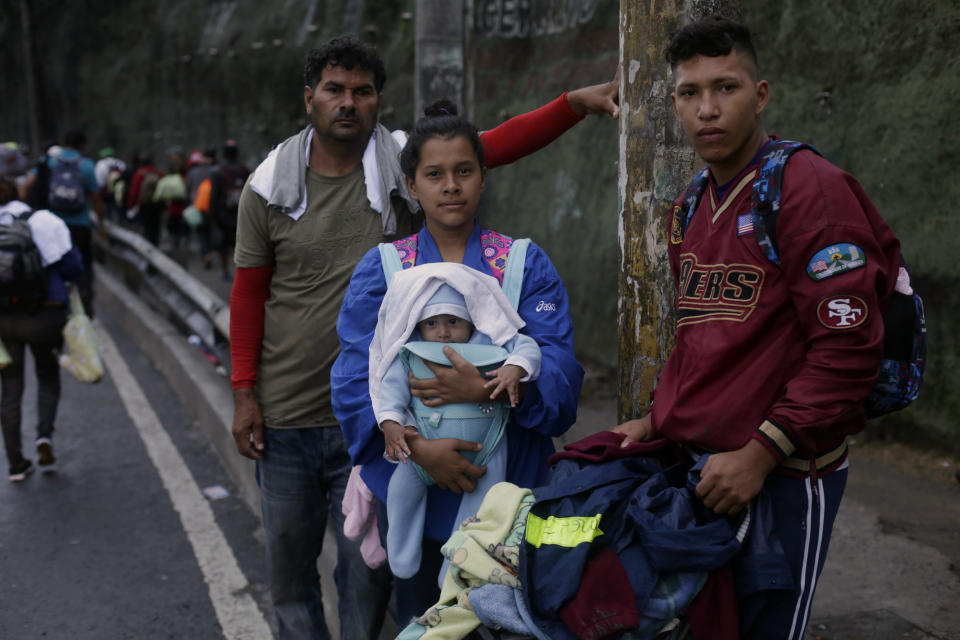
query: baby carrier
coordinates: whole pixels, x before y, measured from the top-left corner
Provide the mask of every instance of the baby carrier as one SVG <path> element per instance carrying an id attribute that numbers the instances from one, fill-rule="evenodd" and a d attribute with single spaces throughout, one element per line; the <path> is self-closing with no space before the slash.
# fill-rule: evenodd
<path id="1" fill-rule="evenodd" d="M 421 436 L 430 439 L 453 438 L 482 443 L 483 447 L 480 452 L 460 452 L 473 463 L 481 467 L 492 456 L 503 436 L 511 408 L 504 402 L 476 403 L 451 403 L 436 407 L 428 407 L 418 398 L 412 396 L 410 408 L 415 418 Z M 482 373 L 498 368 L 508 356 L 504 348 L 490 344 L 461 343 L 451 344 L 413 341 L 402 346 L 398 355 L 416 378 L 431 378 L 435 376 L 424 361 L 447 366 L 453 366 L 441 349 L 449 345 Z M 504 292 L 514 309 L 518 307 L 524 271 L 525 257 L 529 239 L 514 240 L 493 232 L 485 232 L 481 238 L 483 255 L 494 257 L 488 261 Z M 394 274 L 416 264 L 416 236 L 393 243 L 381 243 L 379 247 L 385 279 L 389 287 Z M 433 480 L 420 466 L 410 461 L 425 485 L 434 485 Z"/>

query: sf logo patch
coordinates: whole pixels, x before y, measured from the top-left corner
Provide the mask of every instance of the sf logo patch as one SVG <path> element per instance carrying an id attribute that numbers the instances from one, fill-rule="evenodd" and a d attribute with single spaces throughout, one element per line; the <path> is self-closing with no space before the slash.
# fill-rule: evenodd
<path id="1" fill-rule="evenodd" d="M 868 315 L 868 309 L 866 303 L 857 296 L 834 296 L 821 301 L 817 308 L 818 319 L 822 325 L 830 329 L 847 329 L 862 325 Z"/>

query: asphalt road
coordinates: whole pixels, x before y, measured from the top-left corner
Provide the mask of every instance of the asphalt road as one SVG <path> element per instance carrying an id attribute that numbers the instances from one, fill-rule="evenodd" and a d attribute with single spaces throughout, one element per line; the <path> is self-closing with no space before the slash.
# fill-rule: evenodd
<path id="1" fill-rule="evenodd" d="M 58 639 L 266 638 L 271 635 L 263 573 L 263 556 L 258 519 L 237 495 L 233 485 L 195 419 L 144 354 L 103 313 L 98 320 L 107 375 L 98 385 L 84 385 L 63 374 L 62 398 L 54 441 L 59 468 L 56 474 L 30 476 L 22 484 L 0 483 L 0 639 Z M 27 386 L 23 432 L 25 443 L 33 445 L 35 384 Z M 227 497 L 209 500 L 202 492 L 207 487 L 222 487 Z"/>

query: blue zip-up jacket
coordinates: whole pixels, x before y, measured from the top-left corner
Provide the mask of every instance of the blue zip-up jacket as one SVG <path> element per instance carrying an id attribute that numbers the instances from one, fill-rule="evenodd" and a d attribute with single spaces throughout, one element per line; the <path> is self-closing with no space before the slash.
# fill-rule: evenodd
<path id="1" fill-rule="evenodd" d="M 576 419 L 576 409 L 584 373 L 574 356 L 573 329 L 565 287 L 547 255 L 532 242 L 527 251 L 518 313 L 526 323 L 521 332 L 533 338 L 541 349 L 542 360 L 540 378 L 527 385 L 524 399 L 512 412 L 507 427 L 508 457 L 506 479 L 519 486 L 532 487 L 545 483 L 548 473 L 548 458 L 555 451 L 551 439 L 565 433 Z M 331 382 L 333 409 L 347 441 L 353 463 L 363 465 L 362 477 L 369 488 L 385 503 L 388 485 L 394 466 L 383 459 L 384 440 L 370 405 L 368 381 L 368 352 L 386 287 L 378 248 L 372 248 L 356 267 L 342 305 L 337 325 L 341 351 L 332 369 Z M 434 486 L 429 489 L 425 537 L 444 542 L 451 531 L 461 496 Z M 493 274 L 481 251 L 481 227 L 476 226 L 467 243 L 463 264 L 489 275 Z M 440 252 L 428 230 L 424 227 L 418 234 L 417 264 L 442 262 Z"/>

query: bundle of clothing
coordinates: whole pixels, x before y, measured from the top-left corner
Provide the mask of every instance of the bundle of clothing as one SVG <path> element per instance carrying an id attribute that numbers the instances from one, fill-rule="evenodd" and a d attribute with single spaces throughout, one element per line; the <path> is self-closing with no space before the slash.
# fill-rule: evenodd
<path id="1" fill-rule="evenodd" d="M 399 632 L 400 640 L 459 640 L 484 629 L 542 640 L 598 640 L 609 637 L 663 639 L 678 637 L 690 628 L 695 638 L 738 639 L 737 598 L 760 590 L 792 587 L 792 578 L 773 530 L 769 499 L 762 492 L 742 513 L 731 517 L 718 516 L 701 504 L 694 491 L 707 456 L 698 456 L 662 440 L 621 446 L 623 435 L 604 431 L 568 446 L 551 458 L 552 474 L 548 485 L 531 490 L 500 482 L 487 493 L 476 516 L 466 520 L 441 549 L 451 565 L 443 580 L 439 602 Z"/>

